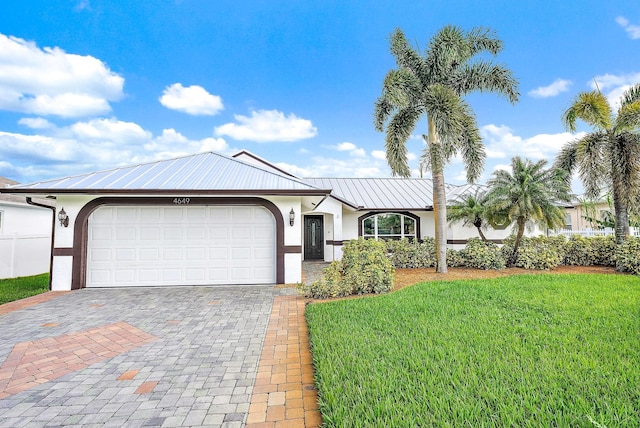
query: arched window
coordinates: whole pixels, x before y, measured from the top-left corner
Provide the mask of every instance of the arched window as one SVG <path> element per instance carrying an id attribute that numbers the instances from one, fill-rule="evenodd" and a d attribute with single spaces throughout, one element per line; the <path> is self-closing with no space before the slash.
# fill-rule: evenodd
<path id="1" fill-rule="evenodd" d="M 366 239 L 387 239 L 398 240 L 403 238 L 416 239 L 416 219 L 406 215 L 397 213 L 381 213 L 371 215 L 362 219 L 362 236 Z"/>

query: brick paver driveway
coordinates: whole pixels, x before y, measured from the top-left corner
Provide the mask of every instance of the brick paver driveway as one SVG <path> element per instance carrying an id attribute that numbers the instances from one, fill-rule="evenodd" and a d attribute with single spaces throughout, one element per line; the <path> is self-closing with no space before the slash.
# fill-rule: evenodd
<path id="1" fill-rule="evenodd" d="M 242 426 L 246 422 L 266 331 L 275 296 L 294 292 L 271 287 L 178 287 L 170 288 L 85 289 L 70 293 L 41 304 L 1 316 L 0 323 L 0 426 L 178 426 Z"/>

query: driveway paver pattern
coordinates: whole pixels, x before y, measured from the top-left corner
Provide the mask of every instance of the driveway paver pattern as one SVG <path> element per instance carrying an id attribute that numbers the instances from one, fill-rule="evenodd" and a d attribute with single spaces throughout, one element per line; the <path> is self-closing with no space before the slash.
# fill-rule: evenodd
<path id="1" fill-rule="evenodd" d="M 83 289 L 0 317 L 0 363 L 5 363 L 16 347 L 27 347 L 53 340 L 65 340 L 88 331 L 96 332 L 96 338 L 110 328 L 140 331 L 142 339 L 120 353 L 84 367 L 76 366 L 74 371 L 53 379 L 43 377 L 40 383 L 0 399 L 0 426 L 22 427 L 55 426 L 99 426 L 128 427 L 151 426 L 176 427 L 242 427 L 246 421 L 264 340 L 275 295 L 290 294 L 295 290 L 270 287 L 176 287 L 167 288 Z M 95 355 L 98 351 L 83 347 L 79 355 Z"/>

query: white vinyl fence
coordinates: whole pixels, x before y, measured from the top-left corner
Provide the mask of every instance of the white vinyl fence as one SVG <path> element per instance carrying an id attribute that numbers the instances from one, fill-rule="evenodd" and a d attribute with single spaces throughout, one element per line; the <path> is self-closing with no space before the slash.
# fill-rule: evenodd
<path id="1" fill-rule="evenodd" d="M 550 235 L 563 235 L 569 237 L 573 235 L 586 236 L 584 237 L 603 236 L 611 236 L 615 235 L 615 230 L 611 228 L 596 229 L 586 228 L 588 229 L 581 230 L 561 229 L 550 232 Z M 630 228 L 630 236 L 640 237 L 640 228 Z"/>
<path id="2" fill-rule="evenodd" d="M 34 275 L 49 272 L 50 264 L 51 239 L 50 235 L 15 235 L 0 235 L 0 279 Z"/>

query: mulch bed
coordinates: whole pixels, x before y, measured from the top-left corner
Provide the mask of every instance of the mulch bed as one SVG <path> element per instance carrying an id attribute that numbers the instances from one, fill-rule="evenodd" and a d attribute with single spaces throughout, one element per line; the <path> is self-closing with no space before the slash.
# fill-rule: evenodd
<path id="1" fill-rule="evenodd" d="M 402 269 L 396 269 L 393 291 L 398 290 L 408 286 L 413 285 L 419 282 L 432 281 L 445 281 L 469 279 L 478 279 L 502 277 L 519 274 L 529 274 L 533 275 L 542 273 L 559 274 L 622 274 L 613 267 L 599 266 L 566 266 L 564 265 L 548 271 L 529 270 L 520 268 L 509 268 L 501 270 L 485 270 L 469 268 L 448 268 L 448 273 L 444 274 L 436 273 L 434 268 Z"/>

